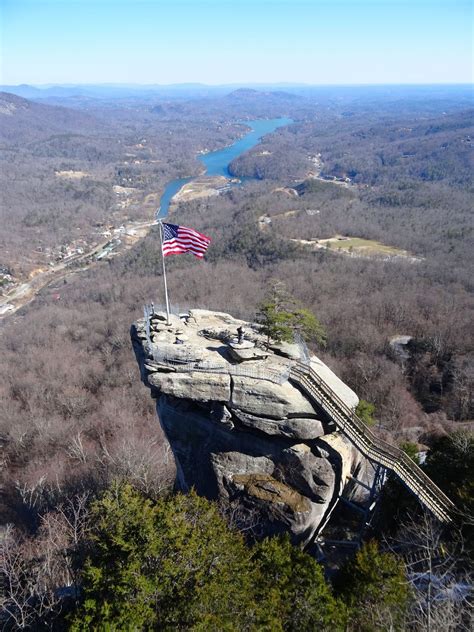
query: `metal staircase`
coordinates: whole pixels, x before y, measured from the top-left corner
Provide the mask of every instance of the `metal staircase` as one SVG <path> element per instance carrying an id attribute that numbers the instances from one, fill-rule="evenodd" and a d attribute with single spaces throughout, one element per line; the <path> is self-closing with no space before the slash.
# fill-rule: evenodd
<path id="1" fill-rule="evenodd" d="M 354 445 L 363 455 L 371 461 L 381 465 L 394 473 L 415 496 L 442 522 L 447 523 L 451 522 L 455 506 L 451 501 L 413 461 L 401 450 L 378 438 L 315 371 L 307 365 L 297 362 L 290 371 L 290 379 L 294 382 L 327 414 L 337 427 Z"/>

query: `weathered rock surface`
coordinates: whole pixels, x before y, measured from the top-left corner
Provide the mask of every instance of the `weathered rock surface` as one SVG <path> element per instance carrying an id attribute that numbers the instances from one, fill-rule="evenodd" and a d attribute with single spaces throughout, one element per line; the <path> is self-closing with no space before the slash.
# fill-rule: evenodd
<path id="1" fill-rule="evenodd" d="M 231 408 L 238 408 L 256 415 L 262 414 L 267 417 L 282 418 L 289 416 L 304 416 L 315 413 L 314 408 L 306 397 L 296 388 L 287 382 L 280 385 L 272 382 L 234 375 L 232 379 L 233 385 L 230 403 Z"/>
<path id="2" fill-rule="evenodd" d="M 231 343 L 229 346 L 229 351 L 233 359 L 238 362 L 242 362 L 251 360 L 255 360 L 264 359 L 268 357 L 269 353 L 261 349 L 254 346 L 250 347 L 250 346 L 245 347 L 241 345 Z"/>
<path id="3" fill-rule="evenodd" d="M 275 346 L 275 354 L 265 348 L 265 341 L 255 325 L 235 319 L 228 314 L 192 309 L 188 315 L 167 325 L 162 314 L 152 318 L 149 326 L 139 320 L 132 328 L 132 338 L 143 378 L 157 400 L 157 411 L 175 457 L 178 487 L 185 490 L 195 486 L 198 493 L 221 501 L 256 523 L 262 533 L 289 532 L 296 541 L 308 542 L 320 525 L 326 522 L 339 497 L 345 490 L 351 474 L 361 469 L 364 460 L 345 438 L 336 431 L 329 418 L 287 378 L 298 351 L 297 344 L 282 348 Z M 357 396 L 318 358 L 312 357 L 311 364 L 350 407 L 358 404 Z M 244 358 L 235 353 L 235 335 L 238 326 L 243 326 L 248 343 L 241 346 Z M 185 344 L 180 343 L 179 337 L 184 336 Z"/>
<path id="4" fill-rule="evenodd" d="M 226 374 L 216 374 L 201 372 L 194 372 L 180 373 L 178 369 L 171 373 L 158 371 L 149 376 L 149 383 L 165 395 L 171 395 L 177 398 L 184 399 L 188 399 L 197 402 L 206 402 L 213 401 L 228 402 L 231 396 L 230 383 L 230 375 Z"/>
<path id="5" fill-rule="evenodd" d="M 232 408 L 232 414 L 243 426 L 260 430 L 268 435 L 281 436 L 302 440 L 314 439 L 325 434 L 324 424 L 316 418 L 288 418 L 274 419 L 253 415 L 237 408 Z"/>

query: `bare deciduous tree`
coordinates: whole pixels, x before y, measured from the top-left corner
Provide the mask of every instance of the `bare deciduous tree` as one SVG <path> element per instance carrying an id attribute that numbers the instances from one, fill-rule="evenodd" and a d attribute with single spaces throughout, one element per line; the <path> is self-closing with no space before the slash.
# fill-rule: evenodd
<path id="1" fill-rule="evenodd" d="M 41 523 L 36 536 L 28 538 L 24 536 L 10 524 L 1 538 L 0 555 L 3 590 L 0 599 L 0 608 L 5 614 L 6 621 L 12 623 L 16 629 L 31 629 L 55 618 L 62 610 L 65 595 L 76 599 L 78 588 L 78 573 L 80 566 L 76 558 L 80 553 L 89 529 L 87 506 L 89 498 L 88 492 L 67 499 L 56 511 L 45 514 L 41 519 Z"/>
<path id="2" fill-rule="evenodd" d="M 2 610 L 17 629 L 21 630 L 30 628 L 51 613 L 60 609 L 61 600 L 56 591 L 57 586 L 54 581 L 58 570 L 49 550 L 38 550 L 37 544 L 23 537 L 10 526 L 6 529 L 1 546 L 1 573 L 3 577 L 4 589 L 0 604 Z"/>
<path id="3" fill-rule="evenodd" d="M 171 488 L 175 473 L 174 464 L 169 444 L 159 439 L 151 440 L 144 438 L 129 437 L 121 439 L 110 447 L 104 436 L 100 440 L 101 450 L 97 458 L 106 473 L 107 479 L 121 478 L 128 481 L 145 494 L 157 497 L 163 490 Z"/>
<path id="4" fill-rule="evenodd" d="M 459 532 L 447 538 L 445 532 L 446 528 L 427 512 L 423 512 L 402 524 L 395 539 L 390 542 L 390 547 L 405 558 L 409 580 L 412 586 L 414 598 L 410 614 L 410 627 L 415 631 L 438 632 L 469 632 L 473 621 L 472 584 L 469 561 L 464 550 L 464 542 Z"/>

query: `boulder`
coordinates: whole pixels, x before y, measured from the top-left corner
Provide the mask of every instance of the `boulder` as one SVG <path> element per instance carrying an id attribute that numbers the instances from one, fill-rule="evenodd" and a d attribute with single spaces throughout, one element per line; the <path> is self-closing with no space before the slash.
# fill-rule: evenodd
<path id="1" fill-rule="evenodd" d="M 167 360 L 173 362 L 191 363 L 198 362 L 210 357 L 205 348 L 189 344 L 174 344 L 176 336 L 168 334 L 159 334 L 159 338 L 155 337 L 152 347 L 152 351 L 154 356 L 158 361 L 163 360 Z M 158 339 L 160 344 L 156 344 Z"/>
<path id="2" fill-rule="evenodd" d="M 325 430 L 321 421 L 311 418 L 292 418 L 272 419 L 265 417 L 253 415 L 238 409 L 234 408 L 232 412 L 235 418 L 244 426 L 250 429 L 254 429 L 272 436 L 281 436 L 301 440 L 312 440 L 325 434 Z"/>
<path id="3" fill-rule="evenodd" d="M 269 348 L 276 353 L 283 356 L 297 361 L 301 359 L 301 352 L 300 348 L 297 344 L 293 343 L 283 342 L 271 344 Z"/>
<path id="4" fill-rule="evenodd" d="M 254 497 L 256 499 L 262 500 L 271 505 L 275 505 L 279 514 L 283 511 L 289 513 L 308 513 L 311 509 L 311 505 L 307 498 L 292 488 L 279 481 L 272 476 L 267 474 L 242 474 L 233 476 L 232 482 L 236 487 L 245 491 L 247 495 Z"/>
<path id="5" fill-rule="evenodd" d="M 264 359 L 268 357 L 269 353 L 259 348 L 252 344 L 250 345 L 243 346 L 236 344 L 229 344 L 229 351 L 232 358 L 239 362 L 258 360 Z"/>
<path id="6" fill-rule="evenodd" d="M 158 390 L 161 394 L 170 395 L 176 398 L 199 402 L 210 402 L 214 401 L 223 402 L 227 402 L 230 398 L 230 376 L 227 374 L 215 374 L 195 371 L 183 373 L 154 372 L 148 376 L 148 380 L 151 386 Z"/>
<path id="7" fill-rule="evenodd" d="M 216 476 L 220 499 L 226 499 L 229 505 L 233 507 L 237 506 L 243 514 L 243 520 L 254 521 L 264 533 L 281 533 L 289 530 L 296 536 L 311 530 L 314 523 L 314 505 L 305 496 L 276 478 L 273 474 L 275 466 L 271 459 L 264 457 L 254 457 L 236 452 L 212 454 L 211 463 Z"/>
<path id="8" fill-rule="evenodd" d="M 276 475 L 288 485 L 298 490 L 312 501 L 327 506 L 332 497 L 337 474 L 330 459 L 330 455 L 324 456 L 318 455 L 318 452 L 310 449 L 303 443 L 284 450 L 277 466 Z"/>
<path id="9" fill-rule="evenodd" d="M 144 337 L 145 328 L 143 320 L 131 328 L 132 338 L 142 377 L 156 399 L 159 419 L 174 455 L 176 467 L 176 487 L 185 491 L 194 488 L 199 494 L 217 500 L 262 534 L 288 532 L 295 542 L 309 543 L 321 525 L 325 525 L 339 498 L 347 488 L 352 498 L 360 499 L 364 494 L 354 488 L 353 474 L 365 481 L 370 474 L 363 458 L 312 403 L 296 384 L 285 379 L 299 348 L 295 345 L 280 345 L 274 348 L 275 353 L 262 349 L 247 340 L 242 344 L 224 344 L 240 326 L 252 334 L 252 340 L 259 344 L 260 336 L 252 324 L 235 319 L 229 314 L 204 310 L 190 310 L 186 323 L 175 317 L 171 326 L 165 325 L 162 313 L 153 322 L 153 358 Z M 356 406 L 359 398 L 323 363 L 314 356 L 310 364 L 350 407 Z M 185 344 L 174 344 L 179 338 Z"/>
<path id="10" fill-rule="evenodd" d="M 232 395 L 230 403 L 231 408 L 236 408 L 257 416 L 261 415 L 277 419 L 284 418 L 291 415 L 304 417 L 315 412 L 311 403 L 298 389 L 287 382 L 282 384 L 276 384 L 267 380 L 261 380 L 235 375 L 232 378 Z"/>
<path id="11" fill-rule="evenodd" d="M 243 521 L 253 522 L 265 534 L 289 532 L 296 541 L 305 542 L 309 541 L 326 512 L 332 498 L 332 485 L 322 486 L 323 491 L 319 494 L 310 490 L 311 473 L 309 465 L 305 468 L 304 460 L 309 464 L 312 455 L 310 448 L 306 446 L 307 450 L 293 450 L 294 458 L 288 459 L 284 452 L 270 456 L 252 456 L 235 451 L 211 454 L 211 461 L 217 484 L 219 498 L 226 501 L 230 506 L 240 510 Z M 334 481 L 335 475 L 329 462 L 325 462 L 330 481 Z M 302 471 L 299 481 L 295 471 Z M 303 461 L 301 465 L 297 464 L 299 455 Z M 319 469 L 324 471 L 324 464 Z"/>

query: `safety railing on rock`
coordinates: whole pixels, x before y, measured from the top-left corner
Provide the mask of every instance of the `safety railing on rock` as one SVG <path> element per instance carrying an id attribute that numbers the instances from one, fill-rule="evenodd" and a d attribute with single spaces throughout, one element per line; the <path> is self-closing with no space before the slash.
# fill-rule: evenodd
<path id="1" fill-rule="evenodd" d="M 339 428 L 365 457 L 382 465 L 396 474 L 412 493 L 442 522 L 450 522 L 455 508 L 454 504 L 412 460 L 402 450 L 378 438 L 316 372 L 306 364 L 298 363 L 291 368 L 290 378 L 303 389 L 316 404 L 323 409 Z"/>
<path id="2" fill-rule="evenodd" d="M 288 380 L 290 373 L 290 367 L 282 367 L 281 370 L 263 366 L 233 365 L 225 362 L 219 363 L 204 361 L 190 360 L 184 357 L 183 360 L 171 359 L 158 351 L 152 351 L 153 360 L 159 365 L 168 367 L 181 372 L 201 372 L 227 374 L 254 379 L 269 381 L 278 384 L 282 384 Z"/>

